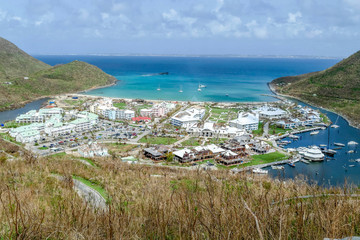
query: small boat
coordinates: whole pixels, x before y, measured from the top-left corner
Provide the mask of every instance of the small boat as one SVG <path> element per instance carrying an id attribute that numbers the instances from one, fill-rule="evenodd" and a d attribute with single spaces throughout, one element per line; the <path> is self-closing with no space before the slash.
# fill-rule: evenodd
<path id="1" fill-rule="evenodd" d="M 267 174 L 268 172 L 268 170 L 264 170 L 259 168 L 255 168 L 251 170 L 253 171 L 251 172 L 258 174 Z"/>
<path id="2" fill-rule="evenodd" d="M 320 132 L 318 131 L 313 131 L 309 134 L 312 135 L 316 135 Z"/>
<path id="3" fill-rule="evenodd" d="M 197 91 L 202 91 L 201 86 L 201 84 L 199 83 Z"/>
<path id="4" fill-rule="evenodd" d="M 354 141 L 350 141 L 349 140 L 348 145 L 357 145 L 358 143 Z"/>
<path id="5" fill-rule="evenodd" d="M 181 86 L 179 92 L 182 93 L 183 91 Z"/>
<path id="6" fill-rule="evenodd" d="M 360 158 L 358 159 L 354 160 L 359 163 L 360 163 Z"/>
<path id="7" fill-rule="evenodd" d="M 285 168 L 282 166 L 272 166 L 272 169 L 277 170 L 282 170 Z"/>
<path id="8" fill-rule="evenodd" d="M 332 149 L 323 149 L 322 152 L 323 153 L 328 156 L 332 157 L 338 152 Z"/>
<path id="9" fill-rule="evenodd" d="M 310 162 L 308 160 L 302 159 L 300 161 L 306 164 L 309 164 Z"/>
<path id="10" fill-rule="evenodd" d="M 325 144 L 321 144 L 318 146 L 323 147 L 327 147 L 327 145 Z"/>
<path id="11" fill-rule="evenodd" d="M 349 154 L 354 153 L 354 150 L 349 150 L 347 153 Z"/>
<path id="12" fill-rule="evenodd" d="M 226 94 L 227 98 L 229 95 L 230 94 Z"/>
<path id="13" fill-rule="evenodd" d="M 293 162 L 289 162 L 288 165 L 292 167 L 295 167 L 295 164 Z"/>
<path id="14" fill-rule="evenodd" d="M 326 127 L 321 127 L 321 130 L 326 130 Z"/>
<path id="15" fill-rule="evenodd" d="M 350 165 L 347 167 L 355 167 L 355 165 Z"/>
<path id="16" fill-rule="evenodd" d="M 206 88 L 206 85 L 200 84 L 199 83 L 199 88 Z"/>
<path id="17" fill-rule="evenodd" d="M 287 137 L 294 139 L 299 139 L 301 137 L 294 135 L 290 135 Z"/>
<path id="18" fill-rule="evenodd" d="M 339 128 L 339 126 L 335 124 L 330 126 L 332 127 L 330 128 Z"/>
<path id="19" fill-rule="evenodd" d="M 161 90 L 160 85 L 159 85 L 157 89 L 157 91 L 160 91 Z"/>
<path id="20" fill-rule="evenodd" d="M 334 143 L 335 146 L 344 147 L 345 147 L 345 144 L 341 143 Z"/>

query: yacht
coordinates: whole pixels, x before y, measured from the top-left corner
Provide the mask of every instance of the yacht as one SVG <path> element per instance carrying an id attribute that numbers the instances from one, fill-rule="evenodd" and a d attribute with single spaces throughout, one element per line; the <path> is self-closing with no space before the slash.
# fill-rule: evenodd
<path id="1" fill-rule="evenodd" d="M 350 141 L 349 140 L 348 145 L 357 145 L 358 143 L 354 141 Z"/>
<path id="2" fill-rule="evenodd" d="M 272 166 L 272 169 L 277 170 L 283 170 L 284 168 L 284 166 Z"/>
<path id="3" fill-rule="evenodd" d="M 335 146 L 344 147 L 345 145 L 346 144 L 340 143 L 334 143 Z"/>
<path id="4" fill-rule="evenodd" d="M 267 174 L 268 172 L 268 170 L 264 170 L 259 168 L 255 168 L 251 170 L 253 171 L 251 172 L 258 174 Z"/>
<path id="5" fill-rule="evenodd" d="M 312 135 L 316 135 L 320 132 L 318 131 L 313 131 L 309 134 Z"/>
<path id="6" fill-rule="evenodd" d="M 309 148 L 302 148 L 300 152 L 298 153 L 302 155 L 304 159 L 311 161 L 323 161 L 325 157 L 325 156 L 322 152 L 319 147 L 315 146 L 313 146 Z"/>

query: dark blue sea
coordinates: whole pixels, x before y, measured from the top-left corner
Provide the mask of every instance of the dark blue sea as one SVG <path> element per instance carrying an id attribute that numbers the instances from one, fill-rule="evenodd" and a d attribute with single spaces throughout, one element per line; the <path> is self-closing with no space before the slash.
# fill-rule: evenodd
<path id="1" fill-rule="evenodd" d="M 323 70 L 335 64 L 340 60 L 328 59 L 308 59 L 234 58 L 176 57 L 133 57 L 87 56 L 34 56 L 51 65 L 66 63 L 75 60 L 85 61 L 97 66 L 106 72 L 116 77 L 119 81 L 115 86 L 91 91 L 86 93 L 101 96 L 132 98 L 204 101 L 272 101 L 273 97 L 266 97 L 261 94 L 271 94 L 267 86 L 268 82 L 278 77 L 305 73 Z M 323 130 L 317 135 L 312 136 L 308 133 L 300 134 L 301 140 L 293 141 L 286 148 L 325 144 L 329 142 L 330 148 L 334 148 L 333 142 L 343 142 L 346 146 L 338 151 L 334 158 L 330 158 L 323 162 L 306 164 L 301 162 L 296 163 L 296 168 L 286 166 L 284 171 L 269 169 L 270 175 L 282 179 L 291 179 L 302 176 L 309 182 L 327 186 L 342 186 L 346 183 L 360 185 L 360 164 L 353 160 L 360 158 L 360 146 L 346 145 L 350 141 L 360 142 L 360 130 L 353 128 L 341 117 L 336 114 L 320 109 L 324 113 L 334 122 L 341 127 L 335 129 Z M 17 114 L 24 112 L 33 105 L 24 108 L 0 113 L 0 121 L 15 118 Z M 197 91 L 199 83 L 207 86 L 201 92 Z M 36 108 L 40 107 L 41 99 L 33 104 Z M 152 75 L 161 72 L 169 72 L 169 75 Z M 352 154 L 346 153 L 350 150 L 355 150 Z M 184 93 L 178 92 L 181 87 Z M 155 90 L 160 87 L 160 91 Z"/>
<path id="2" fill-rule="evenodd" d="M 305 73 L 323 70 L 333 65 L 339 61 L 334 59 L 313 59 L 269 58 L 201 57 L 152 57 L 130 56 L 34 56 L 51 65 L 66 63 L 75 60 L 85 61 L 97 66 L 109 74 L 113 75 L 119 80 L 115 86 L 90 91 L 85 93 L 100 96 L 127 98 L 139 98 L 155 100 L 211 101 L 218 102 L 222 101 L 233 102 L 274 101 L 272 97 L 265 96 L 261 94 L 271 94 L 267 86 L 268 82 L 278 77 Z M 199 84 L 207 85 L 201 91 L 197 91 Z M 170 75 L 155 75 L 162 72 L 168 72 Z M 158 87 L 162 90 L 157 91 Z"/>

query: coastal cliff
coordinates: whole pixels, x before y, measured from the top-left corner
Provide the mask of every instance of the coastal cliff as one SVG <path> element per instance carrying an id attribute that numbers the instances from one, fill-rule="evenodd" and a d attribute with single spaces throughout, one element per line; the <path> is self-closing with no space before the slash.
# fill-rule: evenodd
<path id="1" fill-rule="evenodd" d="M 79 61 L 74 61 L 70 63 L 59 65 L 53 67 L 32 57 L 20 49 L 16 45 L 0 37 L 0 111 L 21 107 L 25 103 L 45 96 L 82 91 L 89 89 L 113 84 L 117 81 L 115 77 L 107 74 L 97 67 L 87 63 Z"/>
<path id="2" fill-rule="evenodd" d="M 323 71 L 310 73 L 296 76 L 290 76 L 278 78 L 272 81 L 269 85 L 273 91 L 279 94 L 293 97 L 302 100 L 311 104 L 325 108 L 338 113 L 345 117 L 353 125 L 360 128 L 360 51 L 341 61 L 335 65 Z"/>

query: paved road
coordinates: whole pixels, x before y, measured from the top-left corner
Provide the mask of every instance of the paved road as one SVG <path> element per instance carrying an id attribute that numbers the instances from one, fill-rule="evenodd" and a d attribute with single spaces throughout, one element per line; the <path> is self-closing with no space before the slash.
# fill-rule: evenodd
<path id="1" fill-rule="evenodd" d="M 78 180 L 74 179 L 73 180 L 75 189 L 81 197 L 82 197 L 93 206 L 100 209 L 105 210 L 107 209 L 106 202 L 106 200 L 96 191 L 90 187 L 83 183 Z"/>

